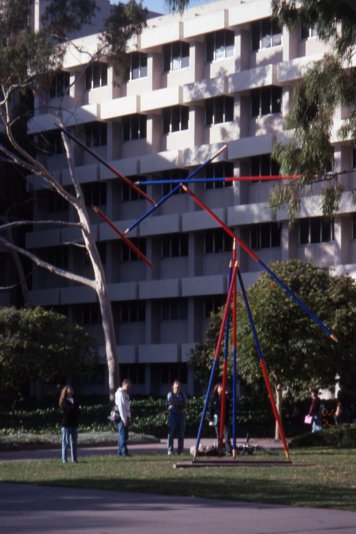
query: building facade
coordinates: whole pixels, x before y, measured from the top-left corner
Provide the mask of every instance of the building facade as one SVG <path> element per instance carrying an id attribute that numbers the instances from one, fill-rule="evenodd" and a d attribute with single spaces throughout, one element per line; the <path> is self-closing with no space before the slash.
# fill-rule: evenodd
<path id="1" fill-rule="evenodd" d="M 102 157 L 132 180 L 147 180 L 160 182 L 144 187 L 147 194 L 157 201 L 172 188 L 164 180 L 185 178 L 226 144 L 226 149 L 197 176 L 216 177 L 278 174 L 278 166 L 269 158 L 273 145 L 286 135 L 284 119 L 289 110 L 291 90 L 310 61 L 321 58 L 328 50 L 310 28 L 297 27 L 291 32 L 272 21 L 270 0 L 226 0 L 189 9 L 182 15 L 167 15 L 150 18 L 143 33 L 129 43 L 129 72 L 126 79 L 119 79 L 110 64 L 103 61 L 87 64 L 99 45 L 99 34 L 85 35 L 76 39 L 66 54 L 62 72 L 55 80 L 49 92 L 36 96 L 34 116 L 29 125 L 29 135 L 46 146 L 41 158 L 65 186 L 70 187 L 70 179 L 53 110 L 60 108 L 64 124 Z M 136 393 L 165 394 L 173 378 L 180 377 L 188 394 L 195 392 L 192 370 L 187 364 L 191 349 L 202 339 L 210 312 L 223 303 L 226 295 L 228 266 L 231 255 L 231 240 L 183 191 L 177 191 L 149 217 L 127 235 L 152 262 L 152 269 L 139 261 L 108 226 L 92 212 L 92 222 L 103 261 L 112 302 L 122 374 L 133 378 Z M 334 142 L 334 170 L 349 171 L 342 177 L 345 188 L 338 216 L 332 221 L 323 219 L 320 209 L 322 183 L 316 184 L 310 194 L 303 199 L 296 225 L 290 230 L 285 209 L 274 215 L 268 205 L 268 196 L 274 182 L 194 183 L 189 188 L 243 239 L 264 262 L 297 258 L 327 267 L 332 273 L 356 275 L 356 217 L 351 192 L 356 183 L 356 157 L 351 142 Z M 75 164 L 88 206 L 95 203 L 123 231 L 151 206 L 79 146 L 74 146 Z M 94 292 L 37 269 L 32 276 L 31 303 L 59 310 L 97 335 L 102 343 L 99 313 Z M 57 265 L 90 275 L 90 266 L 81 248 L 68 245 L 79 239 L 73 228 L 45 229 L 41 226 L 27 232 L 26 246 Z M 32 186 L 36 201 L 34 217 L 71 220 L 72 212 L 56 197 L 33 181 Z M 259 266 L 239 248 L 238 260 L 245 283 L 249 287 L 259 274 Z M 104 393 L 104 363 L 95 384 L 86 384 L 87 392 Z M 340 109 L 335 117 L 335 131 L 342 124 L 348 110 Z"/>

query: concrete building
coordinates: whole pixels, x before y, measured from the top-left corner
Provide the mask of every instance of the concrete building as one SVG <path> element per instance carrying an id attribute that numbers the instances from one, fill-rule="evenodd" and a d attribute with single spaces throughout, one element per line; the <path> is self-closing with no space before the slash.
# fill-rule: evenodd
<path id="1" fill-rule="evenodd" d="M 118 79 L 111 65 L 105 62 L 87 63 L 99 44 L 99 34 L 85 35 L 77 39 L 66 53 L 62 75 L 57 78 L 49 93 L 37 96 L 34 116 L 29 125 L 29 133 L 39 140 L 44 137 L 50 149 L 43 160 L 65 186 L 71 184 L 52 110 L 61 107 L 64 124 L 81 136 L 90 147 L 132 180 L 157 180 L 186 177 L 226 143 L 227 149 L 203 171 L 200 176 L 272 175 L 279 172 L 270 156 L 273 145 L 285 135 L 284 119 L 289 109 L 291 88 L 310 61 L 321 58 L 328 48 L 309 29 L 297 27 L 292 33 L 272 22 L 270 0 L 225 0 L 190 8 L 182 15 L 167 15 L 150 18 L 142 34 L 129 43 L 130 67 L 127 79 Z M 194 393 L 192 370 L 187 366 L 190 351 L 202 338 L 210 312 L 224 302 L 227 286 L 227 272 L 232 242 L 203 211 L 183 192 L 178 192 L 127 235 L 154 263 L 151 269 L 141 262 L 117 239 L 117 235 L 93 213 L 92 222 L 105 266 L 114 312 L 119 355 L 123 375 L 132 377 L 138 393 L 164 394 L 173 378 L 180 376 L 188 393 Z M 332 273 L 356 275 L 356 217 L 351 192 L 356 183 L 356 155 L 351 143 L 335 141 L 335 170 L 353 171 L 343 176 L 344 191 L 338 216 L 332 221 L 323 220 L 320 209 L 320 192 L 324 186 L 319 182 L 303 200 L 297 224 L 289 231 L 286 211 L 282 210 L 275 217 L 268 206 L 268 195 L 273 182 L 195 183 L 190 188 L 266 262 L 298 257 L 328 267 Z M 98 205 L 123 231 L 151 206 L 82 149 L 75 146 L 75 164 L 88 204 Z M 86 288 L 71 284 L 42 270 L 33 272 L 31 304 L 55 308 L 86 327 L 102 339 L 95 294 Z M 58 264 L 89 275 L 89 266 L 83 251 L 65 244 L 76 240 L 75 229 L 35 228 L 27 233 L 26 246 Z M 47 191 L 41 190 L 34 180 L 33 188 L 36 198 L 35 217 L 71 218 L 71 211 Z M 239 249 L 238 258 L 245 283 L 248 287 L 259 274 L 258 265 Z M 146 192 L 157 201 L 172 187 L 167 184 L 147 185 Z M 104 392 L 104 376 L 99 373 L 96 384 L 87 385 L 88 392 Z M 335 132 L 345 118 L 347 110 L 341 108 L 335 117 Z"/>

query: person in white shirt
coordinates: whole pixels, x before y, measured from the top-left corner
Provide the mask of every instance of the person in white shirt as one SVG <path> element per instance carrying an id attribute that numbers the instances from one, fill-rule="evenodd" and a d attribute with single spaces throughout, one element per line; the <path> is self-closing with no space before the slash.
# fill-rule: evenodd
<path id="1" fill-rule="evenodd" d="M 132 386 L 132 382 L 128 379 L 124 379 L 122 383 L 121 387 L 119 387 L 115 394 L 115 403 L 118 409 L 120 416 L 118 423 L 118 455 L 125 457 L 130 456 L 128 450 L 127 445 L 129 434 L 129 429 L 131 422 L 131 418 L 130 399 L 128 393 Z"/>

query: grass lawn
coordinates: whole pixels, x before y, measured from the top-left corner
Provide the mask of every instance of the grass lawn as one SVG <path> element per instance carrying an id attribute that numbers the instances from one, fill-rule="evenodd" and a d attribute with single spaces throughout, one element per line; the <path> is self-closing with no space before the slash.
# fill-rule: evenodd
<path id="1" fill-rule="evenodd" d="M 130 458 L 120 458 L 116 456 L 94 456 L 80 458 L 80 463 L 62 465 L 59 460 L 42 460 L 1 462 L 0 475 L 0 482 L 23 483 L 46 485 L 55 485 L 123 491 L 151 493 L 266 503 L 331 508 L 356 511 L 356 449 L 310 449 L 292 450 L 292 466 L 268 466 L 260 465 L 252 466 L 173 469 L 173 462 L 178 461 L 191 461 L 192 457 L 188 455 L 170 458 L 164 455 L 137 455 Z M 256 460 L 271 460 L 269 456 L 256 454 L 251 459 Z"/>

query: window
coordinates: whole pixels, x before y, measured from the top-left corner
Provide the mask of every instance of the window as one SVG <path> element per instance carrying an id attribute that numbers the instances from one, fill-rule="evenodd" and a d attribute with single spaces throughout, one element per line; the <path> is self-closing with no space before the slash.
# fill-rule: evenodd
<path id="1" fill-rule="evenodd" d="M 221 295 L 217 295 L 217 296 L 206 297 L 204 300 L 204 317 L 206 318 L 210 318 L 211 314 L 215 313 L 224 305 L 226 301 L 226 297 Z"/>
<path id="2" fill-rule="evenodd" d="M 46 191 L 47 197 L 48 206 L 48 210 L 50 213 L 57 212 L 63 212 L 68 210 L 68 206 L 69 206 L 66 200 L 60 195 L 53 191 Z"/>
<path id="3" fill-rule="evenodd" d="M 164 56 L 164 72 L 181 69 L 189 66 L 189 43 L 181 42 L 179 41 L 165 45 L 163 50 Z"/>
<path id="4" fill-rule="evenodd" d="M 56 247 L 53 248 L 49 248 L 44 251 L 43 256 L 44 260 L 60 268 L 64 269 L 68 269 L 68 249 Z"/>
<path id="5" fill-rule="evenodd" d="M 147 54 L 143 53 L 135 52 L 130 55 L 130 79 L 137 79 L 147 77 Z"/>
<path id="6" fill-rule="evenodd" d="M 139 258 L 135 252 L 124 243 L 120 241 L 120 261 L 123 262 L 130 262 L 139 261 Z M 145 256 L 146 252 L 146 241 L 143 239 L 131 239 L 130 241 L 134 244 L 136 248 L 140 250 Z"/>
<path id="7" fill-rule="evenodd" d="M 352 155 L 352 168 L 355 169 L 356 169 L 356 148 L 353 148 Z"/>
<path id="8" fill-rule="evenodd" d="M 178 235 L 174 235 L 163 237 L 161 242 L 162 244 L 161 248 L 161 252 L 162 258 L 178 257 L 183 256 L 187 256 L 189 247 L 188 242 L 188 234 L 180 234 Z"/>
<path id="9" fill-rule="evenodd" d="M 205 253 L 211 253 L 232 252 L 232 243 L 233 241 L 231 236 L 227 234 L 224 230 L 220 229 L 214 229 L 205 231 L 204 236 L 204 249 Z"/>
<path id="10" fill-rule="evenodd" d="M 89 206 L 93 205 L 98 206 L 102 206 L 106 205 L 106 201 L 107 197 L 106 195 L 107 187 L 106 183 L 102 182 L 93 182 L 87 183 L 82 185 L 82 189 L 84 194 L 85 202 L 86 206 Z"/>
<path id="11" fill-rule="evenodd" d="M 62 97 L 69 94 L 70 76 L 68 72 L 60 72 L 55 74 L 51 81 L 50 92 L 50 98 Z"/>
<path id="12" fill-rule="evenodd" d="M 268 248 L 279 247 L 281 239 L 280 238 L 281 228 L 279 223 L 271 222 L 273 223 L 264 223 L 251 226 L 250 238 L 251 248 L 256 249 Z"/>
<path id="13" fill-rule="evenodd" d="M 323 217 L 317 217 L 313 218 L 303 219 L 299 221 L 299 236 L 300 244 L 312 244 L 324 242 L 330 242 L 334 240 L 334 219 L 331 219 Z"/>
<path id="14" fill-rule="evenodd" d="M 280 26 L 278 21 L 267 18 L 255 22 L 251 24 L 252 38 L 252 51 L 257 51 L 261 49 L 268 48 L 276 46 L 281 45 L 282 41 L 282 34 Z"/>
<path id="15" fill-rule="evenodd" d="M 161 175 L 161 179 L 166 179 L 183 180 L 187 178 L 189 174 L 187 170 L 183 169 L 175 169 L 171 171 L 164 171 Z M 179 184 L 173 183 L 169 183 L 165 184 L 162 184 L 162 196 L 170 193 L 172 189 L 173 189 Z M 182 188 L 180 187 L 176 189 L 175 194 L 185 194 Z"/>
<path id="16" fill-rule="evenodd" d="M 317 24 L 310 26 L 307 25 L 302 23 L 300 29 L 300 35 L 301 40 L 304 40 L 310 38 L 319 36 L 318 35 L 318 28 Z"/>
<path id="17" fill-rule="evenodd" d="M 234 98 L 226 96 L 219 96 L 206 100 L 205 105 L 206 121 L 206 125 L 208 126 L 225 122 L 232 121 L 234 114 Z"/>
<path id="18" fill-rule="evenodd" d="M 39 142 L 39 146 L 41 150 L 44 154 L 51 155 L 56 155 L 64 153 L 64 148 L 62 139 L 59 130 L 51 131 L 41 135 Z"/>
<path id="19" fill-rule="evenodd" d="M 121 188 L 121 200 L 124 202 L 131 201 L 144 200 L 144 199 L 135 189 L 131 187 L 127 184 L 122 183 Z M 129 180 L 133 183 L 142 179 L 142 176 L 131 176 Z M 146 187 L 145 185 L 141 185 L 139 186 L 141 190 L 145 191 Z"/>
<path id="20" fill-rule="evenodd" d="M 161 321 L 183 320 L 188 319 L 188 299 L 183 299 L 177 298 L 175 299 L 165 299 L 160 302 L 160 317 Z"/>
<path id="21" fill-rule="evenodd" d="M 97 242 L 96 245 L 103 265 L 107 264 L 106 263 L 106 242 L 101 241 L 103 242 Z M 83 253 L 83 266 L 90 266 L 91 264 L 88 254 L 86 250 L 84 250 Z"/>
<path id="22" fill-rule="evenodd" d="M 179 380 L 183 384 L 187 384 L 188 380 L 188 367 L 186 363 L 166 364 L 152 364 L 152 377 L 158 376 L 159 382 L 161 384 L 172 384 L 175 379 Z"/>
<path id="23" fill-rule="evenodd" d="M 134 302 L 123 302 L 120 306 L 119 318 L 120 322 L 141 322 L 145 321 L 146 316 L 145 311 L 146 310 L 144 301 L 136 301 Z"/>
<path id="24" fill-rule="evenodd" d="M 86 89 L 89 90 L 95 88 L 102 87 L 107 85 L 107 64 L 105 63 L 96 62 L 88 66 L 86 70 Z"/>
<path id="25" fill-rule="evenodd" d="M 211 178 L 222 178 L 229 177 L 233 176 L 234 171 L 232 162 L 218 162 L 209 164 L 199 173 L 202 177 Z M 232 182 L 216 181 L 207 181 L 205 184 L 205 190 L 218 189 L 228 187 L 232 187 Z"/>
<path id="26" fill-rule="evenodd" d="M 124 117 L 123 122 L 123 141 L 129 141 L 141 139 L 145 139 L 147 134 L 147 119 L 146 115 L 135 114 L 127 117 Z"/>
<path id="27" fill-rule="evenodd" d="M 185 130 L 188 129 L 189 113 L 189 108 L 184 106 L 178 106 L 163 109 L 163 132 L 167 133 Z"/>
<path id="28" fill-rule="evenodd" d="M 120 373 L 122 378 L 130 379 L 133 384 L 138 384 L 142 385 L 145 384 L 145 364 L 120 364 Z"/>
<path id="29" fill-rule="evenodd" d="M 216 60 L 223 59 L 234 56 L 234 32 L 226 30 L 221 30 L 207 35 L 206 40 L 207 62 L 210 63 Z"/>
<path id="30" fill-rule="evenodd" d="M 92 122 L 94 123 L 89 123 L 84 126 L 85 142 L 88 147 L 94 147 L 103 146 L 107 144 L 107 124 L 99 122 Z"/>
<path id="31" fill-rule="evenodd" d="M 251 115 L 254 117 L 281 112 L 282 94 L 282 87 L 271 86 L 253 90 L 251 92 Z"/>
<path id="32" fill-rule="evenodd" d="M 86 303 L 85 305 L 76 307 L 79 317 L 79 321 L 81 324 L 88 325 L 98 324 L 100 321 L 100 316 L 99 305 L 96 303 L 92 303 L 90 304 Z"/>
<path id="33" fill-rule="evenodd" d="M 352 239 L 356 239 L 356 218 L 355 213 L 352 218 Z"/>
<path id="34" fill-rule="evenodd" d="M 251 176 L 272 176 L 279 175 L 279 165 L 276 161 L 271 158 L 269 154 L 257 156 L 250 158 L 250 170 Z"/>

